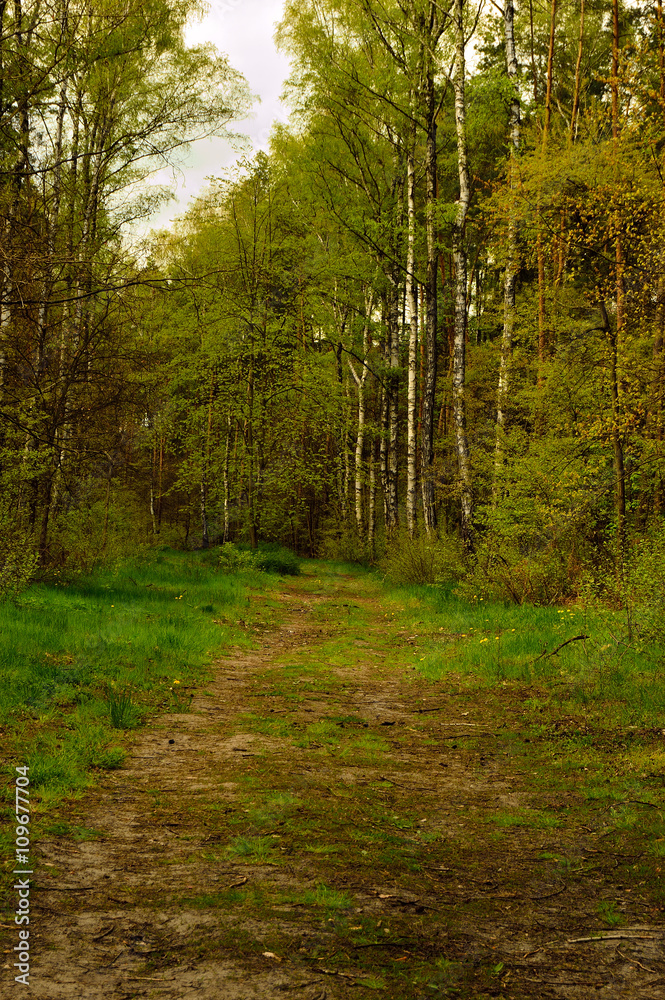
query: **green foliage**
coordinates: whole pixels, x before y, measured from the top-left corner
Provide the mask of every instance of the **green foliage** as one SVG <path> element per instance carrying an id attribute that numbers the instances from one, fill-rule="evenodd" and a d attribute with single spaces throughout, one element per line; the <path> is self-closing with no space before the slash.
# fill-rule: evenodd
<path id="1" fill-rule="evenodd" d="M 260 548 L 254 557 L 254 563 L 257 568 L 265 572 L 282 575 L 297 576 L 301 573 L 300 562 L 293 552 L 279 546 L 265 546 Z"/>
<path id="2" fill-rule="evenodd" d="M 244 549 L 240 549 L 232 543 L 227 542 L 220 547 L 218 561 L 218 568 L 222 573 L 229 574 L 236 574 L 243 569 L 246 569 L 254 565 L 254 559 L 251 551 Z"/>
<path id="3" fill-rule="evenodd" d="M 516 540 L 491 534 L 482 538 L 473 557 L 470 570 L 459 586 L 459 594 L 468 596 L 481 595 L 487 600 L 510 601 L 520 605 L 525 603 L 555 605 L 569 597 L 574 588 L 575 580 L 570 571 L 570 564 L 567 552 L 553 541 L 542 545 L 540 551 L 525 551 Z"/>
<path id="4" fill-rule="evenodd" d="M 641 644 L 653 643 L 665 649 L 665 525 L 661 524 L 646 538 L 637 542 L 626 567 L 625 584 L 622 588 L 628 616 L 627 627 Z"/>
<path id="5" fill-rule="evenodd" d="M 8 515 L 0 521 L 0 601 L 16 598 L 19 594 L 27 588 L 36 570 L 38 557 L 34 550 L 33 541 L 27 532 L 21 531 L 12 521 Z"/>
<path id="6" fill-rule="evenodd" d="M 425 535 L 420 535 L 412 539 L 403 531 L 389 539 L 385 557 L 379 561 L 379 567 L 389 582 L 399 584 L 432 584 L 443 581 L 459 579 L 463 573 L 463 554 L 462 547 L 458 540 L 448 535 L 432 538 Z"/>
<path id="7" fill-rule="evenodd" d="M 13 756 L 31 764 L 31 777 L 51 798 L 57 798 L 68 791 L 88 787 L 95 769 L 119 767 L 126 750 L 113 744 L 120 730 L 134 727 L 157 709 L 171 707 L 175 692 L 200 682 L 212 655 L 234 635 L 232 628 L 214 620 L 214 607 L 226 609 L 245 601 L 246 585 L 258 579 L 255 571 L 229 576 L 217 574 L 209 553 L 183 553 L 164 548 L 91 574 L 32 585 L 14 604 L 0 603 L 0 720 L 13 747 Z"/>
<path id="8" fill-rule="evenodd" d="M 117 692 L 111 689 L 108 696 L 109 712 L 109 716 L 112 727 L 116 729 L 130 729 L 136 724 L 137 718 L 136 706 L 133 703 L 131 693 L 126 690 Z"/>
<path id="9" fill-rule="evenodd" d="M 282 575 L 298 576 L 300 572 L 300 561 L 294 553 L 275 543 L 262 543 L 257 550 L 252 550 L 243 545 L 237 545 L 230 543 L 224 543 L 220 549 L 218 567 L 224 573 L 236 574 L 243 569 L 254 568 L 264 572 Z"/>

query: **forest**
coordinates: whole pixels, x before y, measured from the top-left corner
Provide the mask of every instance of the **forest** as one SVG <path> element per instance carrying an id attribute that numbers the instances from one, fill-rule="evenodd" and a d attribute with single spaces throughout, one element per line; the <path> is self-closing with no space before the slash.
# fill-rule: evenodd
<path id="1" fill-rule="evenodd" d="M 153 233 L 141 247 L 127 239 L 128 226 L 152 212 L 165 192 L 146 184 L 152 172 L 201 135 L 229 135 L 252 101 L 247 83 L 213 47 L 186 48 L 183 28 L 195 9 L 189 1 L 19 0 L 0 4 L 0 527 L 0 591 L 10 595 L 35 576 L 87 569 L 149 543 L 203 548 L 219 543 L 278 543 L 304 555 L 378 562 L 392 578 L 421 583 L 453 578 L 470 592 L 516 602 L 557 603 L 584 590 L 616 604 L 635 599 L 654 630 L 662 610 L 665 484 L 665 279 L 663 241 L 665 181 L 665 25 L 662 4 L 602 0 L 485 3 L 468 0 L 314 0 L 287 3 L 276 39 L 291 61 L 288 124 L 274 125 L 270 147 L 212 181 L 169 231 Z"/>
<path id="2" fill-rule="evenodd" d="M 254 100 L 249 83 L 214 46 L 187 44 L 198 0 L 0 0 L 0 772 L 0 935 L 7 978 L 33 987 L 34 998 L 265 997 L 342 1000 L 380 990 L 385 1000 L 663 996 L 665 817 L 665 13 L 657 0 L 286 0 L 275 41 L 291 63 L 284 95 L 290 116 L 273 126 L 268 149 L 250 155 L 241 128 Z M 157 180 L 181 168 L 186 149 L 206 137 L 221 137 L 239 152 L 166 231 L 148 229 L 171 192 Z"/>

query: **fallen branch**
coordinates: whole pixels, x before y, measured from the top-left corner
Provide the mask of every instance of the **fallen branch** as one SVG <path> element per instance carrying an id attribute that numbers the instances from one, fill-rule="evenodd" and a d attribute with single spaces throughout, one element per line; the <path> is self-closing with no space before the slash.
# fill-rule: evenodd
<path id="1" fill-rule="evenodd" d="M 33 891 L 43 891 L 52 892 L 56 891 L 71 892 L 81 892 L 94 890 L 103 887 L 96 885 L 85 887 L 50 886 L 42 885 L 34 885 L 32 887 Z"/>
<path id="2" fill-rule="evenodd" d="M 335 970 L 331 970 L 323 968 L 318 968 L 317 971 L 323 974 L 335 976 L 339 976 L 345 978 L 355 980 L 361 978 L 355 975 L 342 972 Z"/>
<path id="3" fill-rule="evenodd" d="M 92 938 L 93 941 L 98 941 L 102 939 L 112 932 L 115 928 L 115 925 L 112 925 L 109 927 L 100 934 Z"/>
<path id="4" fill-rule="evenodd" d="M 533 901 L 538 901 L 550 898 L 557 895 L 563 893 L 567 888 L 566 884 L 562 886 L 562 887 L 550 893 L 545 895 L 535 896 L 526 897 Z"/>
<path id="5" fill-rule="evenodd" d="M 646 967 L 636 959 L 632 959 L 620 952 L 619 948 L 617 946 L 616 952 L 619 956 L 630 964 L 635 965 L 646 971 L 651 974 L 659 974 L 655 970 L 651 970 Z"/>
<path id="6" fill-rule="evenodd" d="M 126 979 L 133 981 L 143 981 L 162 982 L 166 982 L 175 981 L 175 976 L 170 979 L 163 979 L 152 977 L 127 976 Z"/>
<path id="7" fill-rule="evenodd" d="M 244 885 L 248 881 L 248 877 L 244 877 L 244 878 L 240 880 L 223 887 L 220 887 L 222 892 L 232 888 L 237 887 Z"/>
<path id="8" fill-rule="evenodd" d="M 545 651 L 540 654 L 536 659 L 532 661 L 532 666 L 542 658 L 553 656 L 560 650 L 570 643 L 577 641 L 589 639 L 589 636 L 585 634 L 581 634 L 571 638 L 558 645 L 555 649 L 550 652 Z"/>
<path id="9" fill-rule="evenodd" d="M 574 939 L 567 939 L 567 943 L 575 943 L 598 942 L 608 940 L 658 940 L 657 936 L 651 935 L 639 934 L 632 934 L 624 932 L 598 932 L 598 935 L 582 937 Z"/>
<path id="10" fill-rule="evenodd" d="M 472 738 L 486 736 L 494 736 L 497 734 L 490 732 L 478 732 L 480 733 L 464 734 L 455 734 L 448 736 L 441 736 L 440 739 L 445 740 L 459 739 Z"/>

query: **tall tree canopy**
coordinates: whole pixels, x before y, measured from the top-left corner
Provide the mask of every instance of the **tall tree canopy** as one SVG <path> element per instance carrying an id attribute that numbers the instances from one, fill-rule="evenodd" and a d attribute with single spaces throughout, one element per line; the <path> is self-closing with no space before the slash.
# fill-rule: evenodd
<path id="1" fill-rule="evenodd" d="M 79 6 L 62 2 L 3 11 L 0 218 L 4 263 L 1 275 L 3 501 L 6 519 L 31 535 L 45 562 L 74 545 L 82 524 L 93 525 L 102 545 L 129 522 L 149 539 L 175 532 L 192 541 L 277 539 L 300 550 L 374 558 L 401 533 L 457 537 L 468 561 L 519 599 L 555 600 L 573 586 L 585 568 L 601 574 L 621 565 L 631 540 L 662 526 L 664 497 L 665 291 L 663 244 L 665 153 L 665 30 L 662 6 L 605 0 L 542 8 L 509 0 L 500 14 L 473 1 L 311 0 L 287 4 L 277 35 L 293 66 L 285 91 L 293 112 L 289 124 L 275 128 L 270 149 L 210 186 L 170 232 L 155 235 L 148 261 L 137 266 L 121 243 L 122 224 L 150 206 L 142 180 L 150 168 L 196 134 L 223 129 L 247 101 L 241 79 L 214 53 L 182 45 L 187 6 Z"/>

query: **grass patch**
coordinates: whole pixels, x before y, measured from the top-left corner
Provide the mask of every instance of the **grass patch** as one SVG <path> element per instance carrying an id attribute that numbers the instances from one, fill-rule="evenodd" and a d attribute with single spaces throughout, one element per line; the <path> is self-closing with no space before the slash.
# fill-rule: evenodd
<path id="1" fill-rule="evenodd" d="M 348 894 L 331 888 L 321 882 L 314 890 L 305 891 L 302 895 L 302 901 L 307 905 L 313 905 L 321 907 L 328 911 L 336 911 L 348 909 L 353 905 L 353 900 Z"/>
<path id="2" fill-rule="evenodd" d="M 111 726 L 116 729 L 129 729 L 136 725 L 138 718 L 137 709 L 133 702 L 131 694 L 128 691 L 116 692 L 112 690 L 109 693 L 109 715 Z"/>
<path id="3" fill-rule="evenodd" d="M 414 666 L 429 681 L 439 681 L 452 673 L 487 686 L 503 682 L 524 684 L 541 689 L 544 704 L 556 703 L 557 708 L 584 713 L 612 725 L 660 726 L 665 718 L 665 650 L 649 644 L 647 649 L 631 639 L 624 613 L 594 606 L 554 607 L 504 604 L 479 598 L 463 599 L 449 586 L 414 586 L 394 587 L 389 591 L 392 610 L 383 613 L 388 627 L 399 628 L 402 635 L 415 633 Z"/>
<path id="4" fill-rule="evenodd" d="M 560 818 L 537 810 L 516 810 L 512 811 L 498 810 L 489 816 L 490 821 L 503 828 L 518 827 L 529 827 L 539 829 L 547 829 L 560 827 L 564 824 Z"/>
<path id="5" fill-rule="evenodd" d="M 202 683 L 212 656 L 227 644 L 247 644 L 244 632 L 234 619 L 247 617 L 250 587 L 265 586 L 266 578 L 253 569 L 230 575 L 218 572 L 214 553 L 184 553 L 165 548 L 116 565 L 98 569 L 90 575 L 35 584 L 13 603 L 0 603 L 0 721 L 5 749 L 4 773 L 11 777 L 15 764 L 28 764 L 31 787 L 37 793 L 33 802 L 33 836 L 39 836 L 47 813 L 53 825 L 53 809 L 95 784 L 97 772 L 121 767 L 127 754 L 127 733 L 159 710 L 186 710 L 195 687 Z"/>
<path id="6" fill-rule="evenodd" d="M 264 836 L 241 836 L 234 839 L 227 847 L 227 855 L 233 858 L 242 859 L 248 863 L 264 864 L 269 863 L 275 863 L 276 859 L 273 838 Z"/>

